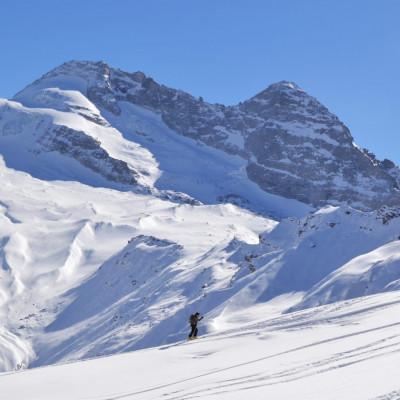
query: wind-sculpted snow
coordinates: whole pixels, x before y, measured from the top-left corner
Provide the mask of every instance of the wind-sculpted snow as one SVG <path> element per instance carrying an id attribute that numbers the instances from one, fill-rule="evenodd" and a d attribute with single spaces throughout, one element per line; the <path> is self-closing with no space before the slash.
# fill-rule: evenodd
<path id="1" fill-rule="evenodd" d="M 180 329 L 186 330 L 187 312 L 204 298 L 205 289 L 210 282 L 217 290 L 226 287 L 236 267 L 224 261 L 224 249 L 235 236 L 247 243 L 257 243 L 259 234 L 276 223 L 230 205 L 207 206 L 175 203 L 147 194 L 138 194 L 91 187 L 69 182 L 47 182 L 32 178 L 27 174 L 9 169 L 1 162 L 0 175 L 2 183 L 0 214 L 0 258 L 1 262 L 0 279 L 1 300 L 0 313 L 5 329 L 3 336 L 11 345 L 3 365 L 5 369 L 84 358 L 149 346 L 160 341 L 175 341 L 181 337 Z M 19 342 L 7 339 L 17 335 Z"/>
<path id="2" fill-rule="evenodd" d="M 39 342 L 37 348 L 38 357 L 32 366 L 69 360 L 89 358 L 96 356 L 152 346 L 157 343 L 169 343 L 181 339 L 186 330 L 189 307 L 213 307 L 222 303 L 232 294 L 229 288 L 238 267 L 234 264 L 220 261 L 215 265 L 216 259 L 220 259 L 230 252 L 228 248 L 214 249 L 192 260 L 187 258 L 187 249 L 181 245 L 151 236 L 140 236 L 131 239 L 122 251 L 103 264 L 91 278 L 79 287 L 65 294 L 65 298 L 68 305 L 46 329 L 43 337 Z M 221 289 L 227 292 L 224 294 L 218 293 Z M 70 304 L 68 299 L 73 299 Z"/>
<path id="3" fill-rule="evenodd" d="M 183 249 L 179 245 L 152 237 L 139 236 L 135 238 L 119 253 L 101 266 L 95 274 L 85 283 L 65 294 L 65 297 L 73 300 L 46 329 L 46 338 L 43 342 L 43 349 L 39 350 L 34 366 L 52 363 L 69 358 L 80 359 L 127 350 L 135 342 L 142 338 L 165 318 L 173 317 L 177 310 L 182 307 L 179 290 L 171 282 L 177 274 L 173 267 L 180 257 L 179 252 Z M 61 332 L 70 332 L 59 342 L 54 339 Z M 159 307 L 154 307 L 155 297 L 159 303 Z"/>
<path id="4" fill-rule="evenodd" d="M 344 207 L 328 208 L 301 220 L 289 219 L 273 225 L 255 241 L 240 235 L 234 226 L 227 227 L 234 236 L 231 240 L 216 243 L 207 251 L 189 251 L 188 246 L 168 239 L 160 239 L 154 236 L 140 235 L 132 238 L 122 250 L 103 264 L 87 281 L 66 293 L 60 301 L 60 311 L 51 324 L 47 326 L 35 345 L 37 357 L 32 366 L 82 359 L 124 351 L 139 349 L 181 340 L 187 333 L 187 315 L 196 309 L 208 315 L 207 330 L 218 330 L 218 323 L 210 322 L 258 304 L 274 304 L 277 298 L 296 294 L 286 302 L 286 312 L 317 306 L 376 293 L 398 289 L 400 280 L 399 257 L 400 230 L 395 209 L 385 209 L 378 212 L 365 213 Z M 179 223 L 188 212 L 181 207 L 164 216 L 149 215 L 140 219 L 138 226 L 146 230 L 164 228 L 164 235 L 171 236 L 165 228 Z M 348 245 L 349 234 L 353 245 Z M 196 248 L 202 241 L 195 240 Z"/>
<path id="5" fill-rule="evenodd" d="M 358 256 L 330 274 L 309 291 L 299 305 L 290 310 L 314 307 L 323 304 L 331 303 L 345 299 L 349 299 L 387 291 L 400 290 L 400 238 L 396 241 L 385 245 L 369 253 Z"/>
<path id="6" fill-rule="evenodd" d="M 398 260 L 400 239 L 399 208 L 385 208 L 376 212 L 365 213 L 349 208 L 326 208 L 302 220 L 284 221 L 268 234 L 262 235 L 261 242 L 270 248 L 270 253 L 261 255 L 269 261 L 262 268 L 265 275 L 259 300 L 267 301 L 284 293 L 291 292 L 305 293 L 304 298 L 294 309 L 300 309 L 380 292 L 387 290 L 397 290 L 400 274 Z M 256 251 L 253 258 L 259 255 Z M 267 279 L 268 273 L 273 276 Z M 358 269 L 353 267 L 359 265 Z"/>
<path id="7" fill-rule="evenodd" d="M 28 342 L 20 339 L 18 336 L 5 329 L 2 326 L 0 329 L 0 371 L 7 371 L 18 370 L 26 368 L 29 364 L 30 358 L 32 358 L 33 350 Z"/>
<path id="8" fill-rule="evenodd" d="M 201 334 L 221 329 L 221 317 L 243 312 L 246 308 L 263 304 L 273 307 L 278 298 L 287 298 L 278 308 L 282 311 L 300 309 L 365 295 L 398 289 L 400 276 L 398 265 L 400 236 L 400 209 L 387 207 L 373 212 L 363 212 L 347 207 L 328 207 L 301 219 L 289 218 L 278 222 L 259 217 L 230 204 L 210 206 L 174 203 L 150 194 L 138 194 L 91 187 L 69 182 L 46 182 L 7 168 L 3 162 L 0 169 L 2 184 L 0 215 L 1 271 L 0 280 L 2 297 L 0 310 L 5 327 L 2 337 L 9 343 L 10 353 L 4 353 L 3 369 L 42 365 L 94 357 L 179 341 L 187 335 L 187 316 L 195 310 L 207 315 Z"/>

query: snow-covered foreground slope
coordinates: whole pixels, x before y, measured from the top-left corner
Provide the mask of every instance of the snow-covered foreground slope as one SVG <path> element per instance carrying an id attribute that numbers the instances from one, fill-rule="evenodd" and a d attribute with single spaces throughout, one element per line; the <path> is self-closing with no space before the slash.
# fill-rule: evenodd
<path id="1" fill-rule="evenodd" d="M 397 317 L 400 313 L 400 292 L 391 292 L 328 305 L 282 316 L 278 316 L 285 299 L 277 300 L 274 305 L 257 305 L 239 313 L 231 313 L 218 322 L 222 328 L 220 332 L 203 336 L 198 341 L 184 342 L 103 358 L 0 375 L 2 397 L 12 400 L 38 399 L 42 400 L 81 399 L 113 400 L 124 399 L 190 399 L 194 398 L 217 399 L 290 399 L 319 400 L 324 399 L 381 400 L 398 399 L 400 395 L 400 383 L 398 377 L 400 362 L 400 323 Z"/>
<path id="2" fill-rule="evenodd" d="M 201 286 L 213 279 L 217 287 L 226 287 L 235 265 L 225 261 L 223 249 L 236 237 L 244 242 L 258 243 L 258 234 L 273 227 L 276 223 L 230 205 L 198 206 L 170 202 L 148 195 L 94 188 L 71 182 L 43 182 L 26 174 L 8 169 L 1 161 L 0 174 L 2 185 L 0 202 L 0 252 L 1 256 L 0 287 L 1 299 L 0 310 L 3 326 L 0 356 L 0 370 L 8 370 L 29 365 L 36 356 L 37 362 L 50 363 L 71 357 L 75 359 L 120 351 L 136 342 L 153 327 L 177 312 L 188 313 L 191 303 L 203 295 Z M 195 280 L 207 268 L 207 281 Z M 150 310 L 162 306 L 159 314 Z M 158 342 L 147 340 L 150 345 Z M 78 309 L 72 309 L 77 301 Z M 207 258 L 207 264 L 200 261 Z"/>
<path id="3" fill-rule="evenodd" d="M 302 219 L 290 218 L 278 223 L 232 205 L 196 205 L 176 203 L 151 195 L 89 187 L 78 183 L 58 181 L 46 182 L 6 167 L 4 163 L 0 163 L 0 175 L 2 182 L 0 210 L 0 251 L 1 257 L 0 284 L 1 298 L 0 311 L 3 328 L 0 332 L 0 367 L 2 371 L 78 360 L 178 342 L 187 336 L 187 316 L 196 310 L 209 316 L 205 332 L 216 332 L 224 328 L 225 317 L 261 304 L 268 306 L 283 295 L 286 299 L 279 311 L 285 312 L 397 289 L 400 276 L 400 211 L 394 207 L 372 212 L 362 212 L 346 207 L 327 207 Z"/>

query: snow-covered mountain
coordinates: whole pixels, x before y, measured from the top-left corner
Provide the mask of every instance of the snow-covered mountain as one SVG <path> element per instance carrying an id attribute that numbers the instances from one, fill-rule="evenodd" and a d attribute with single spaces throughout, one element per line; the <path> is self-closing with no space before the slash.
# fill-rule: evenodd
<path id="1" fill-rule="evenodd" d="M 357 147 L 345 125 L 321 104 L 293 83 L 285 82 L 274 84 L 252 98 L 236 106 L 227 107 L 219 104 L 210 104 L 187 93 L 160 85 L 140 72 L 131 74 L 110 67 L 104 62 L 95 63 L 71 61 L 53 70 L 15 96 L 13 100 L 20 104 L 4 104 L 9 117 L 4 123 L 6 136 L 16 135 L 24 154 L 28 149 L 32 154 L 57 152 L 75 161 L 109 181 L 111 185 L 133 186 L 138 183 L 147 187 L 155 185 L 158 189 L 179 190 L 190 194 L 193 185 L 182 179 L 182 171 L 176 171 L 176 165 L 187 164 L 182 157 L 205 159 L 196 171 L 186 170 L 185 174 L 189 180 L 198 179 L 198 171 L 202 171 L 204 183 L 201 189 L 214 198 L 204 199 L 208 202 L 235 200 L 253 205 L 254 201 L 262 201 L 259 194 L 255 200 L 253 192 L 260 190 L 317 207 L 329 204 L 346 204 L 367 209 L 376 209 L 383 205 L 399 204 L 398 170 L 389 160 L 379 163 L 372 154 Z M 234 181 L 255 182 L 253 189 L 233 190 L 224 183 L 227 176 Z M 35 124 L 36 137 L 22 140 L 18 135 L 21 130 L 30 129 Z M 74 165 L 73 169 L 76 179 L 86 181 L 77 170 L 78 166 Z M 34 157 L 42 170 L 44 162 L 41 157 Z M 176 134 L 193 140 L 181 141 Z M 192 151 L 187 153 L 184 147 L 189 143 Z M 208 154 L 212 148 L 223 151 Z M 267 209 L 263 204 L 254 206 L 259 209 Z M 197 190 L 193 197 L 202 200 Z M 200 151 L 203 144 L 208 146 L 206 151 Z M 217 168 L 215 164 L 224 165 L 225 169 Z M 169 146 L 164 146 L 164 141 L 169 141 Z M 193 154 L 193 142 L 197 145 Z"/>
<path id="2" fill-rule="evenodd" d="M 95 357 L 181 341 L 187 334 L 187 316 L 196 310 L 206 315 L 204 331 L 217 333 L 226 328 L 224 320 L 240 321 L 245 310 L 261 306 L 277 315 L 399 289 L 400 281 L 400 225 L 399 168 L 388 160 L 380 162 L 369 152 L 356 146 L 346 127 L 323 106 L 291 82 L 277 83 L 244 103 L 230 107 L 209 104 L 186 93 L 162 86 L 139 72 L 131 74 L 97 63 L 72 61 L 56 68 L 9 100 L 0 100 L 0 311 L 0 370 L 5 371 Z"/>

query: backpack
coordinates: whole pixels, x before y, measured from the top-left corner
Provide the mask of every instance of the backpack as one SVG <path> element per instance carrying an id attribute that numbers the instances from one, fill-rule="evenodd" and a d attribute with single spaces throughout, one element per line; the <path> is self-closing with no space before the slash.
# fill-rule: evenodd
<path id="1" fill-rule="evenodd" d="M 191 314 L 189 318 L 189 324 L 195 324 L 196 320 L 196 316 L 193 314 Z"/>

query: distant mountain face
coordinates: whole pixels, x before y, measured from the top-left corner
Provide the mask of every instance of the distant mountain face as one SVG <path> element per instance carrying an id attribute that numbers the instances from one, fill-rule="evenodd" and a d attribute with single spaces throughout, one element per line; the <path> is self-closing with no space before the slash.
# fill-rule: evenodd
<path id="1" fill-rule="evenodd" d="M 381 163 L 370 153 L 357 147 L 344 124 L 324 106 L 293 83 L 285 82 L 274 84 L 250 99 L 235 106 L 210 104 L 187 93 L 160 85 L 139 71 L 132 74 L 110 67 L 104 62 L 95 63 L 70 61 L 53 70 L 15 96 L 13 100 L 29 108 L 49 108 L 87 120 L 85 129 L 79 129 L 79 121 L 73 126 L 66 120 L 62 126 L 53 115 L 50 125 L 38 124 L 35 129 L 39 136 L 34 145 L 28 146 L 30 152 L 57 152 L 73 159 L 104 179 L 127 187 L 139 184 L 151 187 L 161 175 L 168 174 L 168 166 L 162 165 L 152 151 L 146 155 L 147 165 L 132 162 L 137 156 L 121 159 L 120 152 L 109 151 L 119 141 L 125 155 L 130 145 L 112 129 L 117 128 L 124 138 L 136 143 L 140 135 L 148 140 L 139 144 L 149 150 L 148 143 L 161 141 L 154 124 L 142 119 L 137 110 L 150 113 L 173 132 L 196 141 L 200 147 L 206 145 L 232 156 L 240 157 L 246 179 L 254 183 L 264 192 L 296 200 L 315 207 L 344 203 L 364 209 L 375 209 L 385 205 L 399 204 L 398 169 L 389 161 Z M 242 203 L 249 202 L 245 195 L 249 190 L 230 190 L 215 194 L 215 199 L 240 198 Z M 15 118 L 32 118 L 32 111 L 23 110 Z M 162 188 L 177 191 L 177 187 L 164 181 Z M 2 135 L 7 136 L 10 130 L 3 122 Z M 175 152 L 176 163 L 180 163 L 180 154 Z M 115 143 L 105 146 L 112 136 Z M 193 158 L 192 162 L 195 166 L 200 161 Z M 190 191 L 183 185 L 180 191 Z"/>

